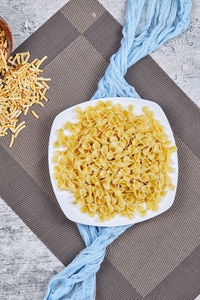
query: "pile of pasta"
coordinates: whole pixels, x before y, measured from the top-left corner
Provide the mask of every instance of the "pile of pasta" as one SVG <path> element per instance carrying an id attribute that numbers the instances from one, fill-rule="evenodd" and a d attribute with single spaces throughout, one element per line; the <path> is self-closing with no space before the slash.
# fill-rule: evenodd
<path id="1" fill-rule="evenodd" d="M 75 123 L 66 122 L 65 126 L 57 131 L 57 140 L 54 145 L 55 149 L 55 153 L 53 157 L 54 167 L 54 178 L 56 179 L 58 188 L 62 190 L 68 190 L 74 195 L 75 199 L 74 203 L 80 205 L 81 212 L 86 213 L 93 217 L 98 213 L 100 221 L 109 220 L 118 214 L 129 218 L 133 218 L 136 211 L 142 216 L 146 215 L 147 210 L 151 209 L 154 211 L 158 210 L 158 204 L 163 196 L 165 196 L 168 190 L 173 190 L 174 186 L 171 181 L 169 173 L 173 171 L 171 164 L 171 153 L 177 150 L 176 146 L 172 146 L 165 133 L 163 127 L 158 120 L 154 119 L 154 113 L 144 106 L 142 115 L 134 115 L 132 104 L 125 111 L 120 104 L 113 105 L 112 101 L 103 102 L 99 101 L 95 107 L 88 106 L 83 112 L 78 106 L 76 112 L 78 121 Z"/>
<path id="2" fill-rule="evenodd" d="M 18 53 L 13 57 L 11 56 L 8 60 L 6 50 L 7 44 L 5 32 L 0 29 L 0 137 L 3 137 L 11 133 L 11 138 L 9 146 L 11 148 L 18 135 L 26 126 L 25 121 L 19 122 L 19 117 L 22 113 L 26 115 L 31 107 L 35 104 L 39 104 L 40 106 L 44 107 L 42 100 L 46 101 L 48 100 L 45 94 L 49 87 L 46 81 L 50 81 L 50 78 L 45 78 L 40 76 L 43 71 L 40 66 L 47 57 L 46 56 L 40 60 L 35 58 L 32 62 L 29 62 L 30 56 L 30 52 Z M 31 112 L 35 118 L 39 118 L 39 116 L 33 109 Z"/>

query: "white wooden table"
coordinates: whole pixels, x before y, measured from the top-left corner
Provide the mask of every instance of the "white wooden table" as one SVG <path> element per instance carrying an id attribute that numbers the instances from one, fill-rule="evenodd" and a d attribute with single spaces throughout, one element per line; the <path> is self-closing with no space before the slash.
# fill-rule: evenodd
<path id="1" fill-rule="evenodd" d="M 48 282 L 53 275 L 63 268 L 62 264 L 56 258 L 5 203 L 0 197 L 0 298 L 2 300 L 37 300 L 42 299 Z M 200 0 L 193 0 L 193 4 L 190 27 L 187 31 L 177 38 L 167 43 L 151 55 L 166 72 L 183 90 L 196 104 L 200 106 L 200 6 Z M 11 27 L 14 37 L 14 47 L 16 47 L 21 43 L 68 1 L 64 0 L 51 1 L 47 0 L 1 0 L 1 16 L 7 20 Z M 99 0 L 112 15 L 122 24 L 124 24 L 125 16 L 125 11 L 127 0 Z"/>

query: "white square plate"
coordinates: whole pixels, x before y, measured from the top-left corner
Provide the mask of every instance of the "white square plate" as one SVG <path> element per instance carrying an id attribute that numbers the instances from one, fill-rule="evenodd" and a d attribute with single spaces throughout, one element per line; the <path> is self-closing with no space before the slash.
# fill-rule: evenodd
<path id="1" fill-rule="evenodd" d="M 159 204 L 159 210 L 155 212 L 148 210 L 145 217 L 141 217 L 139 213 L 135 213 L 134 217 L 135 218 L 131 220 L 126 217 L 124 217 L 117 215 L 112 219 L 108 221 L 100 222 L 97 215 L 93 218 L 87 214 L 81 213 L 80 208 L 77 204 L 73 204 L 74 196 L 68 191 L 63 191 L 59 190 L 57 186 L 56 181 L 53 176 L 55 164 L 51 161 L 54 154 L 54 152 L 59 149 L 54 149 L 54 143 L 57 139 L 56 133 L 57 129 L 63 128 L 63 125 L 68 121 L 74 123 L 78 122 L 75 116 L 75 108 L 78 106 L 84 110 L 87 106 L 95 106 L 98 100 L 105 101 L 111 100 L 114 105 L 120 103 L 125 110 L 131 103 L 134 107 L 134 113 L 137 115 L 141 114 L 143 106 L 147 106 L 151 110 L 154 112 L 155 119 L 159 120 L 164 127 L 164 129 L 169 139 L 172 143 L 172 145 L 175 145 L 175 142 L 171 127 L 165 114 L 159 105 L 153 102 L 146 100 L 131 98 L 106 98 L 104 99 L 100 99 L 84 102 L 69 108 L 57 115 L 53 122 L 50 134 L 48 154 L 49 170 L 51 180 L 54 192 L 58 202 L 63 212 L 67 218 L 75 222 L 89 225 L 100 226 L 119 226 L 138 223 L 139 222 L 147 220 L 158 215 L 162 213 L 171 207 L 174 201 L 177 186 L 178 174 L 178 160 L 177 153 L 172 153 L 172 166 L 174 170 L 170 175 L 172 182 L 175 186 L 175 191 L 168 191 L 166 196 L 162 198 L 161 202 Z"/>

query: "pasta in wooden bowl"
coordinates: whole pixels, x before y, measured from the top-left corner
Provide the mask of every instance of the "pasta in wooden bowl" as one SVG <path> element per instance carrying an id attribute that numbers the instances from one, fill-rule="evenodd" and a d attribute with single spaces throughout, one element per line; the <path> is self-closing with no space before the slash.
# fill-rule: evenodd
<path id="1" fill-rule="evenodd" d="M 73 197 L 73 205 L 79 209 L 82 215 L 84 213 L 89 217 L 94 217 L 95 222 L 100 222 L 103 224 L 119 217 L 135 223 L 139 217 L 144 219 L 149 218 L 147 213 L 151 210 L 150 214 L 159 212 L 159 205 L 169 192 L 173 192 L 175 188 L 170 175 L 174 171 L 172 167 L 172 155 L 177 150 L 174 142 L 169 139 L 164 127 L 158 119 L 154 117 L 154 113 L 149 107 L 149 105 L 140 105 L 141 113 L 136 113 L 132 104 L 127 104 L 126 108 L 112 100 L 96 101 L 89 102 L 85 108 L 75 107 L 74 111 L 76 118 L 73 122 L 68 121 L 63 124 L 62 128 L 57 129 L 53 145 L 54 149 L 52 153 L 54 185 L 57 184 L 57 189 L 64 192 L 68 191 Z"/>

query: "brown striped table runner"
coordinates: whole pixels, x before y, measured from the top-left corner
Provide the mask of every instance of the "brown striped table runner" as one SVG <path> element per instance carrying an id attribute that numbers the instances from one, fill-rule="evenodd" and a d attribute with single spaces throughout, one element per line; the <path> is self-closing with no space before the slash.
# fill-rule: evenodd
<path id="1" fill-rule="evenodd" d="M 61 111 L 75 104 L 89 100 L 97 88 L 98 81 L 102 76 L 109 62 L 109 57 L 119 48 L 121 36 L 121 25 L 95 0 L 71 0 L 19 47 L 16 51 L 30 51 L 32 56 L 40 58 L 47 54 L 48 58 L 45 62 L 45 75 L 52 78 L 50 91 L 48 93 L 49 101 L 44 108 L 39 107 L 33 108 L 41 116 L 37 121 L 30 113 L 26 118 L 26 127 L 16 140 L 12 149 L 8 148 L 9 138 L 0 139 L 0 169 L 1 173 L 0 188 L 0 195 L 7 203 L 58 258 L 63 264 L 67 264 L 85 247 L 75 224 L 66 219 L 58 205 L 52 191 L 48 173 L 47 154 L 49 134 L 53 119 Z M 133 85 L 142 98 L 157 102 L 164 110 L 172 126 L 178 147 L 179 163 L 179 181 L 177 195 L 173 207 L 165 213 L 151 220 L 134 226 L 118 238 L 108 249 L 106 258 L 97 276 L 97 300 L 137 300 L 141 299 L 150 300 L 193 300 L 200 292 L 199 228 L 200 214 L 200 110 L 175 84 L 150 57 L 146 57 L 128 70 L 126 78 L 129 83 Z"/>

